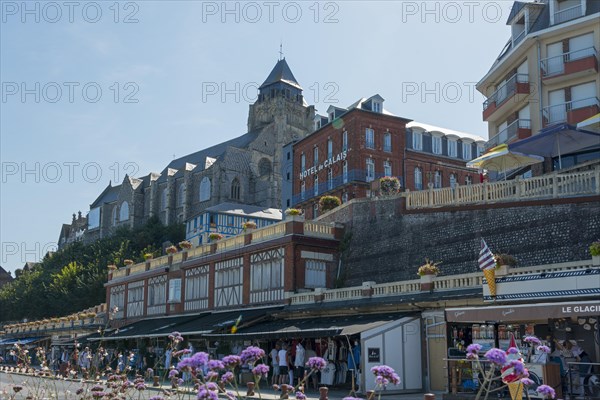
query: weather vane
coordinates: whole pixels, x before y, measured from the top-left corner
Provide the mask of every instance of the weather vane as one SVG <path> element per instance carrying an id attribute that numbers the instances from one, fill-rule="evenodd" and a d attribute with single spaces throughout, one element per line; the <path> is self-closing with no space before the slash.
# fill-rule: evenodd
<path id="1" fill-rule="evenodd" d="M 280 57 L 279 60 L 281 61 L 283 58 L 282 44 L 280 41 L 280 49 L 279 53 Z"/>

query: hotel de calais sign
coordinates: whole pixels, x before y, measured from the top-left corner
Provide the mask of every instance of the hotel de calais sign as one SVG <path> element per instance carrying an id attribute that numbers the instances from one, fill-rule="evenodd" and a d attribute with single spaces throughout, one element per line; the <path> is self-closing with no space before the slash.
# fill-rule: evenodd
<path id="1" fill-rule="evenodd" d="M 323 161 L 322 163 L 316 166 L 313 166 L 299 173 L 299 177 L 301 181 L 308 177 L 313 175 L 326 168 L 328 168 L 337 163 L 346 160 L 347 156 L 348 150 L 344 150 L 336 155 Z"/>

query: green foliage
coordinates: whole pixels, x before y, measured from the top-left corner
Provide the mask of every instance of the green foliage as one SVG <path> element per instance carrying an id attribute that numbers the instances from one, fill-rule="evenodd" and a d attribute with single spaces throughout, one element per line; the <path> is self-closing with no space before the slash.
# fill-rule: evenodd
<path id="1" fill-rule="evenodd" d="M 341 200 L 338 197 L 334 196 L 322 196 L 319 201 L 319 206 L 322 212 L 326 212 L 331 210 L 337 207 L 341 204 Z"/>
<path id="2" fill-rule="evenodd" d="M 600 240 L 596 240 L 598 241 L 593 242 L 589 247 L 590 254 L 593 256 L 600 256 Z"/>
<path id="3" fill-rule="evenodd" d="M 144 253 L 151 252 L 157 254 L 165 241 L 178 242 L 185 238 L 185 229 L 183 224 L 168 226 L 163 226 L 157 218 L 151 218 L 143 227 L 132 229 L 119 229 L 111 236 L 86 245 L 81 242 L 76 242 L 61 250 L 46 257 L 30 271 L 20 273 L 16 279 L 0 289 L 0 320 L 5 321 L 21 320 L 26 317 L 31 320 L 55 316 L 66 315 L 104 302 L 106 298 L 105 285 L 107 278 L 107 265 L 113 264 L 122 265 L 126 258 L 142 263 Z"/>

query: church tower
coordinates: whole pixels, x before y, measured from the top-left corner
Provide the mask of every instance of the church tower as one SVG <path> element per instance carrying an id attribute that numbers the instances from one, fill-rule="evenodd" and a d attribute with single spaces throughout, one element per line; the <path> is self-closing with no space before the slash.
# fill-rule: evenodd
<path id="1" fill-rule="evenodd" d="M 313 131 L 315 108 L 307 104 L 302 93 L 303 89 L 294 76 L 285 58 L 280 58 L 264 82 L 259 88 L 258 98 L 254 104 L 250 105 L 248 121 L 248 132 L 261 132 L 258 139 L 249 147 L 272 155 L 272 189 L 269 194 L 267 203 L 281 209 L 281 170 L 283 162 L 292 162 L 283 158 L 283 146 L 305 137 Z"/>

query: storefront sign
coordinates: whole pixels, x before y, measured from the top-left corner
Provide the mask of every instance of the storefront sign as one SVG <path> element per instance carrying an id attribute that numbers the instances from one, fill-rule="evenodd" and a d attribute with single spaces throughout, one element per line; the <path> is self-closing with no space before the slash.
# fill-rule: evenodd
<path id="1" fill-rule="evenodd" d="M 562 303 L 547 303 L 501 306 L 480 307 L 448 309 L 446 311 L 446 320 L 449 322 L 476 322 L 487 321 L 508 322 L 546 320 L 552 318 L 561 318 L 583 316 L 596 316 L 600 315 L 600 300 L 595 301 Z"/>
<path id="2" fill-rule="evenodd" d="M 380 359 L 380 348 L 368 348 L 368 362 L 381 362 Z"/>
<path id="3" fill-rule="evenodd" d="M 299 176 L 300 180 L 303 180 L 309 176 L 311 176 L 326 168 L 328 168 L 337 163 L 343 161 L 347 158 L 347 151 L 342 151 L 342 152 L 332 157 L 327 159 L 322 163 L 316 166 L 313 166 L 301 172 L 300 172 Z"/>

